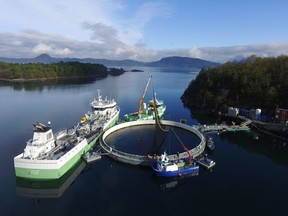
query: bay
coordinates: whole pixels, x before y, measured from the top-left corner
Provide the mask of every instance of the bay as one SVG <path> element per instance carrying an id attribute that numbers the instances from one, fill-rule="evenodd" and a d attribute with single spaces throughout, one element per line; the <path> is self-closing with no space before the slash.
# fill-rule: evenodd
<path id="1" fill-rule="evenodd" d="M 145 102 L 152 98 L 152 85 L 156 91 L 158 99 L 163 99 L 167 107 L 165 119 L 177 121 L 181 119 L 186 119 L 188 124 L 207 124 L 218 120 L 208 116 L 192 112 L 183 106 L 180 97 L 190 81 L 196 77 L 197 71 L 178 69 L 150 68 L 139 68 L 145 72 L 128 72 L 118 76 L 111 76 L 89 83 L 55 84 L 44 85 L 40 84 L 31 84 L 12 86 L 0 86 L 0 135 L 0 174 L 0 215 L 83 215 L 87 214 L 100 215 L 179 215 L 183 214 L 208 215 L 256 215 L 287 215 L 288 167 L 287 147 L 283 145 L 285 141 L 259 134 L 259 139 L 255 140 L 252 133 L 229 133 L 218 135 L 212 134 L 216 148 L 209 157 L 216 161 L 216 166 L 211 172 L 201 169 L 197 176 L 164 180 L 155 177 L 149 167 L 145 168 L 126 165 L 104 157 L 99 161 L 85 167 L 80 164 L 64 179 L 47 184 L 35 181 L 20 181 L 15 177 L 13 157 L 22 152 L 26 142 L 32 135 L 32 124 L 38 121 L 45 123 L 51 120 L 54 130 L 74 126 L 90 108 L 89 104 L 96 95 L 97 89 L 101 89 L 102 95 L 110 96 L 116 100 L 121 109 L 121 118 L 127 113 L 136 111 L 148 77 L 152 74 L 152 81 L 146 95 Z"/>

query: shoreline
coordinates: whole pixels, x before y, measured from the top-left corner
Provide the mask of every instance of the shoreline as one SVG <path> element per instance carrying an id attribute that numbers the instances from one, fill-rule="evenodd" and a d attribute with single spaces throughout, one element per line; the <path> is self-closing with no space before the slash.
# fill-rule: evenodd
<path id="1" fill-rule="evenodd" d="M 52 81 L 61 81 L 78 80 L 89 80 L 93 81 L 95 79 L 99 78 L 103 78 L 107 76 L 108 74 L 104 75 L 93 76 L 81 77 L 64 77 L 48 78 L 44 78 L 26 79 L 6 79 L 0 78 L 0 84 L 1 82 L 10 83 L 31 83 L 31 82 L 35 83 L 39 82 L 40 83 Z"/>

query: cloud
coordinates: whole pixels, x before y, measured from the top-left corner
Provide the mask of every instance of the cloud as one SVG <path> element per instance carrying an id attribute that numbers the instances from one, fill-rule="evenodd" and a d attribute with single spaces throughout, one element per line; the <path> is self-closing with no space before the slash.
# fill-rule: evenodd
<path id="1" fill-rule="evenodd" d="M 203 56 L 203 55 L 202 51 L 195 46 L 193 46 L 189 51 L 189 55 L 194 57 L 195 58 L 202 58 Z"/>
<path id="2" fill-rule="evenodd" d="M 241 46 L 213 47 L 198 47 L 194 46 L 189 49 L 170 49 L 162 50 L 146 49 L 145 43 L 141 42 L 131 45 L 123 42 L 119 39 L 117 30 L 111 26 L 107 26 L 99 23 L 95 24 L 86 24 L 84 26 L 87 30 L 91 32 L 92 41 L 81 41 L 54 34 L 48 34 L 32 30 L 26 30 L 16 33 L 0 32 L 0 49 L 1 57 L 34 57 L 42 53 L 47 53 L 54 57 L 96 58 L 107 59 L 116 59 L 121 60 L 126 59 L 130 59 L 147 62 L 148 61 L 155 61 L 168 56 L 182 56 L 198 58 L 222 63 L 228 61 L 245 58 L 251 55 L 255 55 L 261 57 L 266 57 L 284 55 L 288 55 L 288 42 L 278 42 L 266 44 L 262 44 Z"/>
<path id="3" fill-rule="evenodd" d="M 54 55 L 62 56 L 66 56 L 72 53 L 70 49 L 65 47 L 66 48 L 60 48 L 56 46 L 53 44 L 49 45 L 41 43 L 39 44 L 38 44 L 31 50 L 36 54 L 40 54 L 44 53 Z"/>
<path id="4" fill-rule="evenodd" d="M 108 26 L 101 23 L 91 24 L 87 22 L 83 22 L 82 25 L 83 29 L 90 30 L 92 31 L 91 38 L 93 40 L 100 43 L 107 43 L 107 45 L 112 44 L 118 43 L 121 44 L 120 40 L 118 38 L 118 33 L 116 29 L 111 26 Z"/>
<path id="5" fill-rule="evenodd" d="M 196 48 L 194 47 L 189 50 L 189 56 L 199 58 L 199 57 L 203 59 L 210 60 L 218 62 L 223 62 L 237 60 L 249 57 L 251 55 L 255 55 L 261 57 L 270 57 L 282 55 L 288 55 L 288 42 L 274 42 L 276 43 L 259 44 L 240 46 L 215 47 L 208 47 Z"/>
<path id="6" fill-rule="evenodd" d="M 173 12 L 172 8 L 167 4 L 160 2 L 151 2 L 149 3 L 144 3 L 139 9 L 136 14 L 134 21 L 134 22 L 138 24 L 136 25 L 143 26 L 152 20 L 153 18 L 158 17 L 169 17 Z"/>

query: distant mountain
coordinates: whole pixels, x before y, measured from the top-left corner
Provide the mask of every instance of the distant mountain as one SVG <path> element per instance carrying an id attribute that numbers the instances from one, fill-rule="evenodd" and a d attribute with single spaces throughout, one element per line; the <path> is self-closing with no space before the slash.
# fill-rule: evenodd
<path id="1" fill-rule="evenodd" d="M 220 65 L 219 63 L 203 60 L 202 59 L 185 57 L 173 56 L 175 57 L 169 57 L 163 58 L 159 61 L 152 62 L 144 64 L 146 65 L 144 66 L 159 67 L 174 67 L 193 68 L 211 67 L 215 67 Z"/>
<path id="2" fill-rule="evenodd" d="M 15 63 L 19 63 L 23 64 L 30 63 L 41 63 L 46 64 L 57 63 L 63 60 L 60 58 L 53 58 L 51 57 L 47 54 L 42 54 L 34 58 L 8 58 L 0 57 L 0 62 Z"/>
<path id="3" fill-rule="evenodd" d="M 83 59 L 73 59 L 65 58 L 67 59 L 63 60 L 64 62 L 67 61 L 67 62 L 72 61 L 77 61 L 81 63 L 88 63 L 101 64 L 106 66 L 107 67 L 129 67 L 138 66 L 142 66 L 145 64 L 142 62 L 130 60 L 116 60 L 98 59 L 89 58 Z"/>
<path id="4" fill-rule="evenodd" d="M 200 69 L 203 67 L 213 67 L 221 65 L 218 63 L 204 60 L 195 58 L 183 57 L 178 56 L 162 58 L 161 60 L 152 62 L 143 62 L 131 60 L 115 60 L 99 59 L 87 58 L 83 59 L 75 58 L 54 58 L 46 54 L 42 54 L 34 58 L 8 58 L 0 57 L 0 62 L 15 63 L 39 63 L 48 64 L 62 62 L 75 62 L 86 63 L 101 64 L 107 67 L 139 67 L 143 66 L 154 67 L 169 67 L 196 68 Z"/>
<path id="5" fill-rule="evenodd" d="M 0 57 L 0 62 L 15 63 L 20 63 L 24 64 L 29 63 L 40 63 L 47 64 L 63 62 L 75 62 L 84 63 L 101 64 L 106 66 L 107 67 L 123 67 L 144 66 L 144 63 L 142 62 L 130 60 L 115 60 L 99 59 L 87 58 L 83 59 L 75 58 L 54 58 L 50 56 L 47 54 L 42 54 L 34 58 L 8 58 Z"/>

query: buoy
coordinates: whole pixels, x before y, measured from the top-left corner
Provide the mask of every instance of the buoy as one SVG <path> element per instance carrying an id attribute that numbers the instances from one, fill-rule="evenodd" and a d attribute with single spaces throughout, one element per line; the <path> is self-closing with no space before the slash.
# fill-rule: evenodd
<path id="1" fill-rule="evenodd" d="M 183 175 L 180 173 L 178 173 L 178 177 L 181 177 Z"/>

